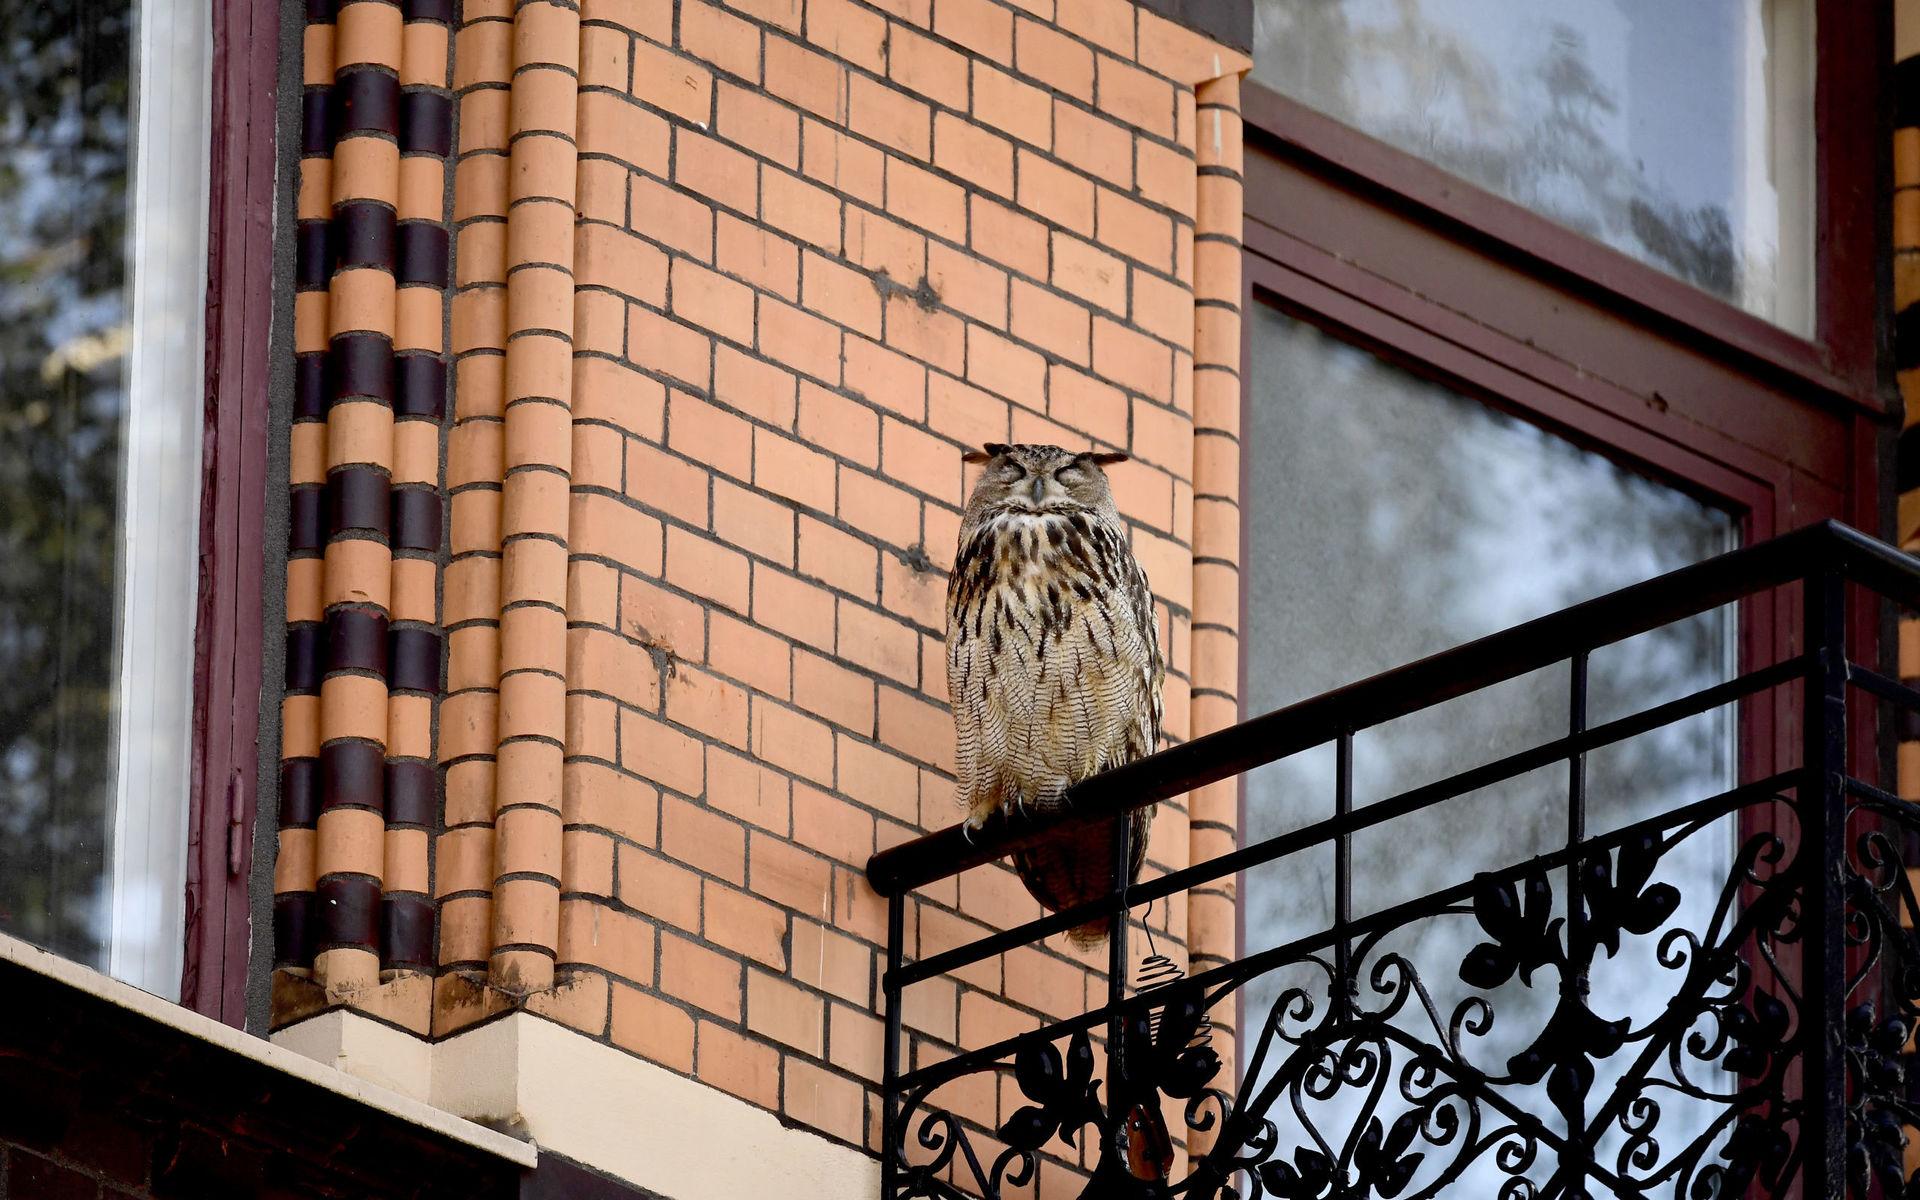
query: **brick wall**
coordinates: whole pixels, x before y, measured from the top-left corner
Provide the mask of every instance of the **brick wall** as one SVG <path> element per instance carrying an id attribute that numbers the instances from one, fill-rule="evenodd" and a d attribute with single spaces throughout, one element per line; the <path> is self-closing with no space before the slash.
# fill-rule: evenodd
<path id="1" fill-rule="evenodd" d="M 521 1004 L 853 1146 L 875 1145 L 880 1048 L 877 989 L 885 910 L 860 877 L 873 850 L 956 821 L 943 661 L 944 593 L 966 491 L 961 452 L 990 439 L 1127 449 L 1114 489 L 1158 598 L 1171 739 L 1231 722 L 1237 693 L 1239 187 L 1238 56 L 1123 0 L 741 0 L 723 7 L 696 0 L 467 0 L 454 40 L 452 420 L 446 432 L 445 675 L 437 729 L 445 799 L 431 865 L 440 926 L 432 1033 L 442 1037 Z M 1105 963 L 1055 940 L 911 992 L 907 1017 L 915 1055 L 943 1055 L 1084 1007 Z M 908 912 L 909 947 L 926 954 L 1039 912 L 1010 873 L 995 867 L 928 890 Z M 1149 850 L 1156 871 L 1232 844 L 1230 787 L 1161 809 Z M 1232 953 L 1231 892 L 1195 901 L 1196 955 Z M 1184 955 L 1190 914 L 1181 903 L 1153 910 L 1162 951 Z M 971 1120 L 995 1125 L 1002 1099 L 989 1091 L 953 1098 Z M 312 1009 L 286 999 L 281 1020 Z"/>

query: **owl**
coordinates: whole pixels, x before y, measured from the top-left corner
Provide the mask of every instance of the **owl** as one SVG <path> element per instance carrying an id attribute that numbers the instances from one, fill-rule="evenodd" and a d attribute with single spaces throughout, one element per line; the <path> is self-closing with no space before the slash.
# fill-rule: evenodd
<path id="1" fill-rule="evenodd" d="M 1056 809 L 1068 787 L 1104 770 L 1154 751 L 1161 728 L 1164 672 L 1148 579 L 1133 555 L 1103 468 L 1128 457 L 1118 453 L 1074 453 L 1055 446 L 990 444 L 963 457 L 984 466 L 963 517 L 947 603 L 948 682 L 956 725 L 958 796 L 974 829 L 1001 808 Z M 1097 829 L 1064 834 L 1014 855 L 1015 871 L 1044 908 L 1055 912 L 1109 894 L 1113 883 L 1111 836 Z M 1151 810 L 1133 813 L 1130 869 L 1136 878 L 1144 857 Z M 1075 944 L 1088 947 L 1104 937 L 1111 921 L 1102 918 L 1069 931 Z"/>

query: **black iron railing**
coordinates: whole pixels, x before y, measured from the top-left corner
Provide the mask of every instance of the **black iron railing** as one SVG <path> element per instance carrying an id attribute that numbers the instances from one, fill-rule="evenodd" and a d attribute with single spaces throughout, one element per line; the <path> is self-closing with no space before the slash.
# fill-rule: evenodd
<path id="1" fill-rule="evenodd" d="M 1920 808 L 1875 785 L 1877 760 L 1850 765 L 1849 704 L 1857 733 L 1878 707 L 1920 715 L 1920 692 L 1848 655 L 1849 607 L 1861 593 L 1920 611 L 1920 561 L 1839 524 L 1822 524 L 1687 568 L 1159 753 L 1078 785 L 1059 819 L 996 818 L 976 834 L 952 827 L 875 855 L 867 876 L 890 902 L 882 1185 L 884 1198 L 1030 1195 L 1043 1152 L 1090 1166 L 1084 1197 L 1383 1197 L 1920 1197 L 1904 1152 L 1920 1111 L 1907 1097 L 1906 1062 L 1920 991 L 1915 895 L 1907 874 Z M 1126 812 L 1325 744 L 1335 747 L 1334 817 L 910 963 L 903 940 L 908 893 L 999 858 L 1066 825 L 1110 826 L 1116 865 L 1128 862 Z M 1559 763 L 1567 770 L 1565 844 L 1406 902 L 1354 914 L 1349 848 L 1356 834 Z M 1334 923 L 1320 931 L 1142 992 L 1129 983 L 1127 914 L 1197 886 L 1313 849 L 1335 852 Z M 904 1057 L 902 995 L 915 986 L 1104 915 L 1114 914 L 1105 1005 L 1013 1039 Z M 1354 804 L 1352 750 L 1356 734 L 1561 662 L 1569 665 L 1567 734 L 1371 804 Z M 1694 694 L 1589 725 L 1586 662 L 1600 648 L 1734 603 L 1800 605 L 1800 642 Z M 1740 714 L 1743 736 L 1797 722 L 1798 731 L 1746 756 L 1740 785 L 1595 834 L 1587 832 L 1586 761 L 1595 751 L 1715 710 Z M 1658 963 L 1632 1016 L 1595 1012 L 1586 986 L 1592 967 L 1631 941 Z M 1662 870 L 1710 832 L 1727 836 L 1723 879 L 1685 899 Z M 990 1125 L 943 1108 L 942 1090 L 983 1074 L 1019 1089 Z M 1479 943 L 1446 961 L 1416 961 L 1394 938 L 1437 920 L 1471 928 Z M 1262 988 L 1279 993 L 1270 1003 L 1246 1004 L 1232 1079 L 1203 1034 L 1205 1016 Z M 1508 1011 L 1544 1014 L 1510 1052 L 1490 1053 L 1489 1030 Z M 1169 1110 L 1176 1139 L 1195 1148 L 1178 1170 L 1152 1127 Z M 1458 998 L 1443 1007 L 1429 983 L 1443 980 Z"/>

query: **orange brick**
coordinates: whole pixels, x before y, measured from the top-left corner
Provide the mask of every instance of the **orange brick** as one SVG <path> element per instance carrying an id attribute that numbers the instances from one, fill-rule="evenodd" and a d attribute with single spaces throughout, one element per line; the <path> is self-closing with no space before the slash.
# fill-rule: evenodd
<path id="1" fill-rule="evenodd" d="M 985 196 L 975 195 L 969 198 L 972 224 L 970 244 L 977 253 L 1035 278 L 1045 277 L 1048 252 L 1048 239 L 1046 227 L 1025 213 L 1003 205 Z"/>
<path id="2" fill-rule="evenodd" d="M 1127 302 L 1127 269 L 1120 259 L 1080 239 L 1056 232 L 1053 237 L 1053 261 L 1052 282 L 1060 289 L 1116 314 L 1125 313 Z"/>
<path id="3" fill-rule="evenodd" d="M 1044 149 L 1052 146 L 1051 104 L 1047 92 L 976 60 L 973 64 L 973 95 L 972 114 L 975 119 L 1029 144 Z"/>
<path id="4" fill-rule="evenodd" d="M 662 990 L 716 1015 L 735 1021 L 740 1021 L 742 1004 L 742 966 L 735 959 L 663 930 L 660 943 L 660 982 Z"/>
<path id="5" fill-rule="evenodd" d="M 902 997 L 902 1015 L 907 1026 L 951 1044 L 956 1040 L 957 1026 L 958 989 L 949 980 L 935 979 L 916 984 L 905 991 Z"/>
<path id="6" fill-rule="evenodd" d="M 712 528 L 722 539 L 760 556 L 790 567 L 794 565 L 795 543 L 794 514 L 787 506 L 721 480 L 713 484 L 713 511 Z"/>
<path id="7" fill-rule="evenodd" d="M 628 305 L 628 340 L 647 367 L 702 390 L 708 388 L 711 377 L 712 341 L 704 333 L 637 304 Z"/>
<path id="8" fill-rule="evenodd" d="M 1039 1028 L 1039 1019 L 976 991 L 969 990 L 960 994 L 959 1039 L 964 1045 L 986 1045 Z"/>
<path id="9" fill-rule="evenodd" d="M 753 355 L 725 345 L 716 346 L 714 390 L 715 398 L 734 409 L 781 428 L 792 428 L 796 414 L 795 379 L 792 374 Z"/>
<path id="10" fill-rule="evenodd" d="M 884 74 L 886 66 L 887 20 L 869 9 L 841 0 L 808 0 L 807 37 L 811 42 L 837 57 L 863 67 L 877 74 Z"/>
<path id="11" fill-rule="evenodd" d="M 895 751 L 950 774 L 952 770 L 954 730 L 950 713 L 902 692 L 883 691 L 879 705 L 880 742 Z M 796 799 L 796 831 L 798 831 L 798 808 Z"/>
<path id="12" fill-rule="evenodd" d="M 572 899 L 561 901 L 562 943 L 570 953 L 567 961 L 597 966 L 643 986 L 653 983 L 655 932 L 650 922 L 604 904 Z M 570 842 L 594 840 L 607 846 L 607 878 L 610 891 L 612 844 L 607 838 L 591 834 L 568 834 Z M 579 890 L 570 876 L 566 885 L 569 891 Z"/>
<path id="13" fill-rule="evenodd" d="M 792 300 L 798 299 L 799 251 L 796 245 L 775 233 L 729 214 L 723 213 L 717 217 L 715 263 L 720 270 L 744 279 L 758 288 Z"/>
<path id="14" fill-rule="evenodd" d="M 666 389 L 658 382 L 640 375 L 627 365 L 603 358 L 579 355 L 577 346 L 574 361 L 573 415 L 576 420 L 606 420 L 631 434 L 657 442 L 664 436 Z"/>
<path id="15" fill-rule="evenodd" d="M 1129 59 L 1135 56 L 1134 12 L 1101 0 L 1057 0 L 1055 19 L 1059 26 L 1067 31 Z"/>
<path id="16" fill-rule="evenodd" d="M 1086 997 L 1086 972 L 1074 964 L 1030 946 L 1014 949 L 1004 956 L 1005 998 L 1041 1013 L 1060 1014 L 1081 1011 Z"/>
<path id="17" fill-rule="evenodd" d="M 573 760 L 564 766 L 563 819 L 567 824 L 601 828 L 617 836 L 648 845 L 653 843 L 657 830 L 657 792 L 637 779 L 610 766 Z"/>
<path id="18" fill-rule="evenodd" d="M 694 1020 L 683 1010 L 648 993 L 615 983 L 612 998 L 611 1038 L 616 1044 L 672 1069 L 686 1074 L 693 1070 Z"/>
<path id="19" fill-rule="evenodd" d="M 631 167 L 660 175 L 666 174 L 670 158 L 670 127 L 666 120 L 625 96 L 601 92 L 583 92 L 579 98 L 578 136 L 581 154 L 605 154 Z"/>
<path id="20" fill-rule="evenodd" d="M 832 735 L 826 724 L 756 696 L 753 701 L 753 751 L 760 758 L 797 775 L 824 783 L 830 782 L 832 774 Z M 796 788 L 795 803 L 796 836 L 806 842 L 805 832 L 800 827 L 801 816 Z"/>
<path id="21" fill-rule="evenodd" d="M 947 582 L 944 571 L 922 569 L 899 558 L 888 556 L 882 563 L 882 607 L 919 625 L 923 632 L 934 638 L 943 638 L 946 625 L 945 613 Z M 937 675 L 945 676 L 944 659 Z"/>
<path id="22" fill-rule="evenodd" d="M 1092 181 L 1023 148 L 1019 153 L 1018 201 L 1023 207 L 1079 233 L 1091 235 L 1094 228 L 1094 190 Z"/>
<path id="23" fill-rule="evenodd" d="M 713 85 L 711 73 L 704 65 L 641 38 L 632 44 L 634 95 L 648 105 L 704 125 L 711 119 Z"/>
<path id="24" fill-rule="evenodd" d="M 759 303 L 758 347 L 763 354 L 800 372 L 833 385 L 840 383 L 841 355 L 841 334 L 839 328 L 797 308 L 763 296 Z"/>
<path id="25" fill-rule="evenodd" d="M 1192 424 L 1182 415 L 1137 399 L 1133 404 L 1132 421 L 1133 447 L 1137 458 L 1177 471 L 1192 461 Z"/>
<path id="26" fill-rule="evenodd" d="M 832 882 L 832 868 L 826 860 L 777 838 L 752 831 L 749 850 L 749 877 L 751 890 L 795 911 L 825 915 L 829 912 Z"/>
<path id="27" fill-rule="evenodd" d="M 1056 100 L 1054 104 L 1054 146 L 1062 159 L 1097 179 L 1121 188 L 1133 185 L 1133 132 L 1099 115 Z"/>
<path id="28" fill-rule="evenodd" d="M 754 433 L 754 483 L 761 488 L 822 512 L 833 512 L 835 504 L 835 466 L 832 459 L 798 442 L 765 429 L 756 429 Z"/>
<path id="29" fill-rule="evenodd" d="M 819 997 L 765 971 L 749 969 L 747 975 L 746 1025 L 752 1031 L 816 1057 L 824 1054 L 824 1004 Z"/>
<path id="30" fill-rule="evenodd" d="M 774 1048 L 747 1038 L 715 1022 L 702 1020 L 698 1024 L 695 1073 L 700 1080 L 766 1109 L 778 1109 L 780 1094 L 780 1054 Z"/>
<path id="31" fill-rule="evenodd" d="M 1126 445 L 1128 436 L 1128 401 L 1118 389 L 1058 364 L 1049 367 L 1048 388 L 1048 412 L 1055 420 L 1108 445 Z"/>
<path id="32" fill-rule="evenodd" d="M 800 118 L 793 110 L 769 100 L 757 92 L 722 82 L 717 99 L 717 130 L 721 136 L 766 158 L 791 168 L 797 168 L 800 160 Z"/>
<path id="33" fill-rule="evenodd" d="M 686 259 L 677 259 L 672 266 L 672 312 L 685 322 L 740 343 L 752 344 L 754 331 L 754 293 L 747 286 L 718 274 Z"/>
<path id="34" fill-rule="evenodd" d="M 802 301 L 805 307 L 840 324 L 875 337 L 881 333 L 881 299 L 872 281 L 862 273 L 810 251 L 803 256 L 801 289 Z"/>
<path id="35" fill-rule="evenodd" d="M 715 610 L 710 617 L 713 629 L 712 643 L 706 656 L 710 667 L 769 694 L 784 696 L 788 688 L 787 646 L 753 626 L 735 620 Z"/>
<path id="36" fill-rule="evenodd" d="M 709 473 L 696 465 L 644 442 L 633 440 L 627 443 L 626 475 L 630 483 L 626 490 L 629 497 L 655 510 L 700 527 L 708 525 Z"/>
<path id="37" fill-rule="evenodd" d="M 707 749 L 707 782 L 706 795 L 709 806 L 784 836 L 791 827 L 789 788 L 785 778 L 748 758 L 711 744 Z"/>
<path id="38" fill-rule="evenodd" d="M 834 637 L 833 598 L 826 590 L 761 564 L 755 569 L 753 619 L 765 627 L 820 649 L 831 651 Z"/>
<path id="39" fill-rule="evenodd" d="M 875 685 L 867 677 L 846 669 L 830 659 L 804 651 L 797 651 L 794 663 L 794 700 L 796 704 L 843 727 L 869 735 L 874 727 Z"/>
<path id="40" fill-rule="evenodd" d="M 884 1024 L 870 1014 L 841 1004 L 830 1004 L 828 1023 L 828 1058 L 834 1065 L 871 1082 L 878 1082 L 883 1074 Z"/>
<path id="41" fill-rule="evenodd" d="M 682 664 L 675 673 L 666 689 L 666 712 L 669 719 L 709 737 L 743 748 L 747 739 L 747 693 L 742 687 Z"/>
<path id="42" fill-rule="evenodd" d="M 760 962 L 776 970 L 786 970 L 788 963 L 786 948 L 788 924 L 787 914 L 777 906 L 709 879 L 705 884 L 705 917 L 704 934 L 708 941 Z"/>
<path id="43" fill-rule="evenodd" d="M 918 822 L 918 769 L 912 763 L 841 734 L 837 741 L 841 790 L 851 798 L 873 809 L 902 820 Z"/>
<path id="44" fill-rule="evenodd" d="M 917 543 L 920 538 L 920 519 L 913 497 L 901 489 L 873 477 L 843 466 L 839 473 L 840 506 L 838 514 L 842 521 L 903 549 Z"/>
<path id="45" fill-rule="evenodd" d="M 799 568 L 802 574 L 822 581 L 839 590 L 872 602 L 877 599 L 878 553 L 866 542 L 811 517 L 801 517 L 799 532 Z"/>
<path id="46" fill-rule="evenodd" d="M 934 31 L 942 37 L 969 50 L 1003 63 L 1011 61 L 1013 51 L 1013 13 L 989 0 L 941 0 L 934 6 Z"/>
<path id="47" fill-rule="evenodd" d="M 917 420 L 923 417 L 925 409 L 926 369 L 918 362 L 904 355 L 850 334 L 844 341 L 844 383 L 847 390 L 873 403 Z"/>
<path id="48" fill-rule="evenodd" d="M 970 326 L 968 332 L 968 380 L 992 392 L 1031 406 L 1037 406 L 1044 383 L 1045 363 L 1039 354 L 1019 346 L 980 326 Z"/>
<path id="49" fill-rule="evenodd" d="M 1104 378 L 1163 402 L 1171 398 L 1172 354 L 1165 345 L 1104 317 L 1095 316 L 1094 325 L 1094 367 L 1097 374 Z"/>
<path id="50" fill-rule="evenodd" d="M 717 470 L 743 480 L 751 476 L 751 425 L 736 415 L 695 396 L 676 390 L 669 400 L 667 438 L 669 447 L 688 458 L 705 463 Z"/>
<path id="51" fill-rule="evenodd" d="M 775 25 L 796 34 L 801 30 L 803 5 L 802 0 L 728 0 L 729 6 L 760 21 Z"/>
<path id="52" fill-rule="evenodd" d="M 1009 435 L 1008 402 L 955 379 L 935 373 L 929 377 L 928 425 L 931 429 L 967 446 L 977 446 L 993 441 L 1007 441 Z"/>
<path id="53" fill-rule="evenodd" d="M 636 176 L 632 182 L 632 210 L 640 216 L 638 232 L 646 237 L 705 261 L 712 255 L 714 213 L 709 206 L 679 190 L 645 177 Z"/>
<path id="54" fill-rule="evenodd" d="M 1165 138 L 1174 136 L 1174 87 L 1166 81 L 1112 57 L 1100 55 L 1097 65 L 1099 99 L 1102 110 L 1135 127 Z"/>
<path id="55" fill-rule="evenodd" d="M 692 803 L 666 795 L 662 800 L 661 825 L 661 848 L 669 857 L 703 872 L 740 884 L 745 882 L 745 830 L 739 825 Z"/>
<path id="56" fill-rule="evenodd" d="M 650 709 L 658 706 L 659 675 L 644 648 L 612 631 L 575 627 L 567 630 L 568 658 L 568 685 L 569 690 L 595 692 L 609 696 L 629 706 Z"/>
<path id="57" fill-rule="evenodd" d="M 895 292 L 887 297 L 885 304 L 886 342 L 904 353 L 937 368 L 957 374 L 964 370 L 965 322 L 956 314 L 933 307 L 918 296 Z"/>
<path id="58" fill-rule="evenodd" d="M 762 170 L 762 217 L 767 224 L 831 253 L 838 253 L 841 243 L 841 203 L 832 193 L 794 176 L 767 167 Z"/>
<path id="59" fill-rule="evenodd" d="M 651 851 L 624 844 L 618 847 L 616 864 L 618 897 L 623 904 L 658 920 L 688 931 L 698 931 L 700 916 L 700 878 L 691 871 Z"/>
<path id="60" fill-rule="evenodd" d="M 676 130 L 675 183 L 749 216 L 757 215 L 759 182 L 757 163 L 753 158 L 710 137 L 683 128 Z M 644 213 L 639 207 L 636 193 L 636 212 Z"/>
<path id="61" fill-rule="evenodd" d="M 857 1004 L 866 1005 L 872 1000 L 873 952 L 860 942 L 808 920 L 796 920 L 793 924 L 792 979 Z"/>
<path id="62" fill-rule="evenodd" d="M 865 1089 L 857 1082 L 790 1056 L 786 1058 L 783 1088 L 783 1109 L 788 1117 L 803 1126 L 816 1129 L 851 1145 L 860 1146 L 867 1123 Z"/>
<path id="63" fill-rule="evenodd" d="M 1136 140 L 1137 178 L 1136 191 L 1145 199 L 1189 218 L 1194 214 L 1196 197 L 1195 166 L 1192 157 L 1143 138 Z"/>
<path id="64" fill-rule="evenodd" d="M 918 906 L 919 919 L 917 930 L 916 957 L 923 959 L 967 945 L 991 934 L 992 930 L 969 919 L 951 914 L 926 903 Z M 994 993 L 1001 991 L 1001 967 L 1002 957 L 991 957 L 955 971 L 954 977 Z"/>
<path id="65" fill-rule="evenodd" d="M 1090 361 L 1091 333 L 1091 314 L 1077 303 L 1048 290 L 1015 278 L 1011 291 L 1011 332 L 1018 338 L 1083 366 Z"/>
<path id="66" fill-rule="evenodd" d="M 666 539 L 666 579 L 676 587 L 727 606 L 739 612 L 746 612 L 749 602 L 749 561 L 744 555 L 719 545 L 702 534 L 670 526 Z"/>
<path id="67" fill-rule="evenodd" d="M 1008 309 L 1008 278 L 1006 272 L 981 261 L 970 254 L 934 243 L 928 247 L 927 284 L 945 306 L 997 328 L 1005 329 Z M 1038 223 L 1027 220 L 1036 235 L 1034 242 L 1039 262 L 1045 264 L 1046 232 Z M 978 227 L 982 220 L 981 196 L 973 198 L 976 238 L 982 236 Z M 1002 213 L 1012 217 L 1011 211 L 1002 209 Z"/>
<path id="68" fill-rule="evenodd" d="M 931 561 L 940 571 L 951 571 L 956 550 L 960 525 L 960 513 L 929 503 L 923 509 L 923 523 L 925 527 L 925 548 Z"/>
<path id="69" fill-rule="evenodd" d="M 885 84 L 862 75 L 849 76 L 847 127 L 853 132 L 917 159 L 925 160 L 931 157 L 931 112 L 927 105 L 904 95 Z"/>
<path id="70" fill-rule="evenodd" d="M 949 113 L 941 112 L 934 117 L 933 160 L 939 169 L 968 180 L 974 184 L 1003 196 L 1012 196 L 1014 187 L 1013 144 L 1005 139 Z"/>
<path id="71" fill-rule="evenodd" d="M 816 120 L 805 119 L 802 132 L 802 158 L 804 174 L 841 192 L 878 207 L 884 202 L 884 153 Z"/>
<path id="72" fill-rule="evenodd" d="M 679 7 L 680 46 L 690 54 L 727 72 L 757 82 L 759 78 L 759 67 L 761 34 L 758 27 L 700 0 L 686 0 Z"/>
<path id="73" fill-rule="evenodd" d="M 1104 245 L 1164 273 L 1173 267 L 1173 223 L 1171 219 L 1107 188 L 1100 188 L 1097 200 L 1097 229 L 1099 241 Z"/>
<path id="74" fill-rule="evenodd" d="M 1094 55 L 1084 44 L 1061 33 L 1050 25 L 1021 16 L 1016 23 L 1016 65 L 1020 72 L 1044 83 L 1052 90 L 1070 95 L 1084 102 L 1092 103 L 1094 91 Z"/>
<path id="75" fill-rule="evenodd" d="M 843 458 L 871 467 L 877 466 L 879 459 L 879 418 L 870 408 L 809 383 L 801 384 L 799 392 L 797 430 L 802 440 Z"/>
<path id="76" fill-rule="evenodd" d="M 897 157 L 888 156 L 886 167 L 888 210 L 909 224 L 918 226 L 930 234 L 955 242 L 963 240 L 966 235 L 966 194 L 959 186 Z"/>
<path id="77" fill-rule="evenodd" d="M 918 640 L 912 629 L 892 619 L 843 599 L 838 608 L 839 631 L 838 653 L 846 660 L 897 680 L 909 686 L 917 684 L 919 667 Z"/>
<path id="78" fill-rule="evenodd" d="M 862 208 L 850 205 L 845 208 L 845 257 L 870 271 L 883 272 L 896 284 L 902 287 L 914 286 L 926 272 L 928 245 L 924 235 Z"/>
<path id="79" fill-rule="evenodd" d="M 580 223 L 575 230 L 575 277 L 578 287 L 601 286 L 657 307 L 664 303 L 667 257 L 656 247 L 618 228 L 598 223 Z"/>
<path id="80" fill-rule="evenodd" d="M 658 571 L 655 548 L 660 546 L 660 524 L 656 519 L 617 499 L 589 493 L 576 493 L 571 497 L 570 538 L 573 551 L 623 562 L 642 571 Z"/>
<path id="81" fill-rule="evenodd" d="M 891 78 L 907 89 L 935 100 L 949 108 L 966 109 L 968 93 L 968 59 L 950 49 L 904 26 L 896 26 L 891 33 L 888 69 Z"/>
<path id="82" fill-rule="evenodd" d="M 1187 344 L 1195 329 L 1193 296 L 1187 289 L 1179 284 L 1136 269 L 1132 273 L 1132 305 L 1133 325 L 1181 347 Z"/>
<path id="83" fill-rule="evenodd" d="M 784 38 L 775 36 L 767 38 L 764 50 L 764 84 L 770 93 L 829 120 L 836 125 L 845 123 L 845 68 L 832 59 Z"/>
<path id="84" fill-rule="evenodd" d="M 648 716 L 629 709 L 622 709 L 620 716 L 621 765 L 649 780 L 687 795 L 700 795 L 704 777 L 703 751 L 700 743 Z"/>

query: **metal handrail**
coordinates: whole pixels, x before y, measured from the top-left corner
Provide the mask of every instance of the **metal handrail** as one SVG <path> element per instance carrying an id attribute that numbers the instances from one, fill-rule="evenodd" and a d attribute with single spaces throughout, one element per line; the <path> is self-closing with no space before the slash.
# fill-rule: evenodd
<path id="1" fill-rule="evenodd" d="M 958 823 L 878 852 L 867 861 L 867 881 L 880 896 L 895 897 L 1035 844 L 1057 831 L 1109 822 L 1115 817 L 1301 752 L 1353 730 L 1370 727 L 1562 661 L 1572 654 L 1605 646 L 1822 570 L 1838 571 L 1903 603 L 1920 609 L 1920 561 L 1839 522 L 1825 521 L 1613 592 L 1189 741 L 1087 779 L 1068 790 L 1059 809 L 1040 815 L 1001 809 L 975 831 Z"/>

